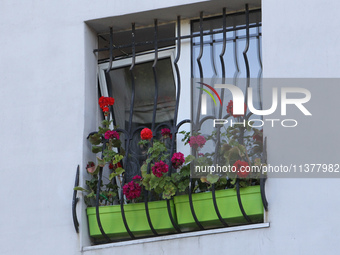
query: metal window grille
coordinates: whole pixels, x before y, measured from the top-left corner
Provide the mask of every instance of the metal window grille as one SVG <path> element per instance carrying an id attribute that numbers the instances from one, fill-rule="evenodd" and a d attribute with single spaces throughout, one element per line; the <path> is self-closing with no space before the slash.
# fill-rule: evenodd
<path id="1" fill-rule="evenodd" d="M 167 123 L 164 125 L 170 129 L 172 136 L 170 147 L 170 156 L 175 152 L 176 135 L 180 127 L 185 123 L 192 122 L 188 119 L 184 120 L 178 120 L 179 99 L 182 85 L 178 63 L 181 56 L 181 40 L 186 39 L 191 39 L 192 51 L 192 77 L 204 78 L 204 67 L 202 64 L 202 57 L 205 50 L 210 50 L 211 68 L 213 75 L 220 75 L 223 79 L 227 77 L 225 58 L 227 42 L 235 48 L 232 54 L 237 54 L 237 44 L 238 40 L 245 40 L 245 48 L 243 51 L 243 59 L 245 67 L 245 77 L 249 79 L 251 76 L 247 53 L 249 46 L 250 39 L 253 37 L 258 44 L 257 49 L 258 62 L 260 66 L 257 77 L 261 77 L 262 69 L 260 46 L 261 30 L 260 9 L 248 10 L 248 5 L 246 5 L 245 10 L 231 14 L 226 14 L 226 10 L 224 7 L 222 16 L 205 18 L 201 11 L 199 20 L 192 21 L 191 35 L 181 35 L 181 17 L 177 17 L 177 34 L 173 37 L 164 38 L 166 37 L 159 38 L 159 28 L 157 19 L 154 21 L 153 32 L 153 40 L 143 41 L 137 41 L 138 31 L 132 22 L 131 30 L 130 43 L 118 45 L 114 44 L 114 34 L 112 28 L 110 28 L 109 39 L 109 47 L 106 47 L 94 50 L 94 52 L 109 52 L 109 68 L 115 59 L 128 56 L 132 58 L 132 63 L 129 70 L 131 75 L 132 87 L 130 114 L 129 122 L 127 128 L 117 130 L 124 133 L 126 157 L 131 151 L 131 145 L 134 135 L 146 126 L 140 126 L 136 128 L 132 128 L 132 117 L 134 113 L 134 102 L 135 92 L 134 73 L 136 56 L 140 54 L 138 49 L 153 49 L 154 57 L 154 61 L 152 67 L 155 89 L 154 105 L 152 117 L 151 129 L 155 135 L 162 125 L 156 125 L 155 120 L 157 112 L 157 91 L 159 87 L 157 70 L 158 56 L 160 50 L 160 46 L 176 45 L 176 55 L 174 63 L 177 87 L 175 109 L 172 124 Z M 102 167 L 98 175 L 98 186 L 96 202 L 96 213 L 98 226 L 103 236 L 107 242 L 117 241 L 111 239 L 105 232 L 102 226 L 99 214 L 99 184 L 102 178 Z M 196 217 L 192 196 L 192 189 L 191 185 L 193 181 L 190 177 L 189 192 L 189 201 L 192 214 L 195 221 L 200 230 L 204 230 L 203 226 Z M 148 191 L 145 191 L 145 206 L 147 219 L 151 230 L 154 236 L 160 236 L 153 226 L 148 207 L 149 200 Z M 212 197 L 215 211 L 221 223 L 220 227 L 228 227 L 228 225 L 221 216 L 216 200 L 215 189 L 213 184 L 212 189 Z M 125 215 L 123 198 L 121 200 L 121 213 L 125 227 L 131 239 L 137 238 L 128 225 Z M 182 233 L 182 229 L 177 224 L 171 211 L 169 199 L 167 201 L 168 216 L 177 233 Z M 252 223 L 243 208 L 238 182 L 236 185 L 238 203 L 244 217 L 249 223 Z M 262 202 L 266 211 L 268 204 L 264 193 L 265 178 L 262 176 L 260 183 Z M 78 232 L 78 224 L 75 208 L 78 200 L 74 190 L 73 203 L 73 218 L 76 231 Z M 235 69 L 234 78 L 241 74 L 237 57 L 235 58 Z M 199 130 L 202 123 L 192 123 L 192 130 Z M 79 167 L 78 166 L 75 185 L 77 186 L 79 181 Z M 220 44 L 221 52 L 217 55 L 215 45 Z M 220 63 L 220 67 L 216 69 L 216 56 L 218 56 Z M 124 168 L 128 165 L 127 158 L 125 157 L 123 163 Z M 169 167 L 168 176 L 172 174 L 172 167 L 169 163 Z M 124 175 L 122 186 L 127 181 Z M 243 34 L 237 34 L 241 30 L 246 32 Z M 113 96 L 111 91 L 109 89 L 109 96 Z M 123 196 L 123 192 L 121 188 L 121 199 Z M 233 36 L 227 36 L 231 32 Z M 112 106 L 110 110 L 113 115 Z"/>

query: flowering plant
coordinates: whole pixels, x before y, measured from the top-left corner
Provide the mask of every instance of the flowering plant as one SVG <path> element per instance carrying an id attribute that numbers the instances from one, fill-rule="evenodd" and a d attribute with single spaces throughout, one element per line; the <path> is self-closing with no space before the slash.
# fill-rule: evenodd
<path id="1" fill-rule="evenodd" d="M 253 127 L 253 122 L 244 121 L 245 125 L 236 125 L 225 128 L 225 126 L 220 126 L 218 132 L 215 130 L 210 135 L 205 137 L 198 133 L 193 136 L 189 137 L 189 143 L 193 150 L 196 157 L 192 157 L 191 164 L 196 167 L 200 167 L 203 173 L 195 188 L 201 191 L 209 190 L 212 184 L 215 184 L 215 189 L 233 188 L 237 180 L 241 187 L 259 184 L 259 179 L 261 171 L 261 167 L 265 163 L 261 163 L 261 159 L 263 150 L 263 131 Z M 231 100 L 227 106 L 227 111 L 229 115 L 235 118 L 243 118 L 239 115 L 233 115 L 233 103 Z M 203 153 L 205 146 L 211 141 L 216 144 L 217 148 L 212 149 L 208 152 Z M 226 171 L 218 172 L 216 168 L 218 166 Z M 247 109 L 245 104 L 245 113 Z M 251 171 L 254 169 L 259 171 Z"/>
<path id="2" fill-rule="evenodd" d="M 169 199 L 176 194 L 177 191 L 183 191 L 187 188 L 188 184 L 189 169 L 184 167 L 185 160 L 184 155 L 180 152 L 174 153 L 171 159 L 168 163 L 170 154 L 168 153 L 168 149 L 165 144 L 166 140 L 172 137 L 172 135 L 169 129 L 165 128 L 161 130 L 161 139 L 159 140 L 153 139 L 153 132 L 148 128 L 144 128 L 141 132 L 141 138 L 139 145 L 148 148 L 148 156 L 141 168 L 142 177 L 138 175 L 133 178 L 138 179 L 138 183 L 141 187 L 141 188 L 151 192 L 153 196 L 153 200 L 164 199 Z M 127 190 L 126 197 L 130 196 L 130 191 L 128 191 L 127 186 L 132 184 L 124 184 L 124 188 Z M 170 176 L 169 172 L 169 166 L 171 166 L 174 171 Z"/>
<path id="3" fill-rule="evenodd" d="M 121 161 L 124 157 L 124 151 L 121 146 L 120 136 L 118 132 L 110 129 L 112 122 L 109 115 L 109 107 L 114 104 L 114 99 L 110 97 L 100 97 L 98 103 L 104 114 L 104 119 L 102 122 L 102 126 L 100 126 L 98 132 L 91 133 L 88 138 L 92 146 L 92 152 L 96 154 L 102 151 L 102 156 L 97 158 L 97 164 L 91 161 L 86 166 L 87 173 L 91 175 L 91 179 L 86 181 L 87 189 L 80 187 L 75 187 L 75 189 L 83 191 L 87 193 L 84 198 L 85 202 L 89 207 L 94 205 L 94 200 L 97 194 L 98 176 L 98 172 L 105 167 L 109 169 L 110 175 L 108 176 L 102 176 L 105 180 L 100 183 L 101 190 L 99 196 L 99 203 L 102 205 L 109 203 L 111 204 L 118 199 L 118 187 L 114 180 L 113 182 L 114 177 L 118 176 L 124 173 L 125 170 L 122 168 Z"/>
<path id="4" fill-rule="evenodd" d="M 166 145 L 172 138 L 171 129 L 163 128 L 160 133 L 160 139 L 156 139 L 156 135 L 148 128 L 141 129 L 139 146 L 147 150 L 147 157 L 140 169 L 140 174 L 135 176 L 122 186 L 123 193 L 127 201 L 132 203 L 142 201 L 144 190 L 150 191 L 152 200 L 169 199 L 178 193 L 182 193 L 188 190 L 190 178 L 190 167 L 199 165 L 207 167 L 211 166 L 216 162 L 225 166 L 231 166 L 231 170 L 225 175 L 210 172 L 191 182 L 194 186 L 193 192 L 209 191 L 214 183 L 216 189 L 225 189 L 234 187 L 237 179 L 241 186 L 255 185 L 259 183 L 258 175 L 246 171 L 252 166 L 261 165 L 261 155 L 263 144 L 263 131 L 252 127 L 247 123 L 246 127 L 239 126 L 224 128 L 224 130 L 214 131 L 209 136 L 198 133 L 181 132 L 185 137 L 181 140 L 192 147 L 193 154 L 186 157 L 180 152 L 175 152 L 170 158 L 170 152 Z M 87 189 L 79 187 L 74 188 L 86 192 L 85 201 L 88 206 L 93 205 L 93 200 L 97 196 L 98 174 L 101 169 L 108 168 L 110 175 L 102 177 L 106 180 L 100 182 L 99 204 L 103 204 L 118 202 L 118 187 L 115 179 L 125 173 L 121 163 L 125 153 L 121 145 L 119 132 L 111 129 L 112 120 L 110 120 L 109 107 L 115 103 L 113 98 L 100 97 L 98 102 L 105 116 L 101 126 L 97 132 L 92 133 L 89 137 L 93 153 L 102 152 L 102 156 L 97 158 L 97 163 L 89 162 L 86 168 L 92 179 L 86 181 Z M 204 151 L 210 140 L 219 146 L 218 150 Z M 232 110 L 232 100 L 227 106 L 230 116 L 241 118 L 241 116 L 234 116 Z"/>

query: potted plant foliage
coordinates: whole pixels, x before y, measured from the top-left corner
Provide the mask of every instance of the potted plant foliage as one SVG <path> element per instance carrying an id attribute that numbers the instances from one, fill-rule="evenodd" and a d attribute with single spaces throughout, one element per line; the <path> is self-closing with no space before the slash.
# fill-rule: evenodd
<path id="1" fill-rule="evenodd" d="M 262 131 L 248 125 L 244 127 L 243 125 L 225 128 L 223 125 L 218 132 L 213 130 L 212 134 L 206 137 L 198 133 L 191 136 L 188 141 L 192 149 L 193 155 L 189 161 L 191 165 L 192 172 L 196 172 L 196 166 L 200 172 L 200 179 L 192 179 L 192 202 L 195 214 L 197 219 L 204 228 L 223 226 L 216 212 L 213 200 L 212 189 L 214 189 L 218 211 L 225 222 L 228 226 L 244 224 L 250 222 L 254 223 L 263 221 L 263 215 L 264 211 L 262 201 L 260 187 L 260 176 L 262 163 L 261 158 L 263 150 L 263 135 Z M 194 219 L 190 205 L 189 194 L 174 197 L 177 219 L 178 224 L 183 228 L 189 229 L 196 229 L 198 226 Z M 217 150 L 202 152 L 205 145 L 211 140 L 220 147 Z M 227 112 L 236 119 L 242 117 L 232 115 L 232 101 L 230 101 L 227 108 Z M 239 191 L 239 199 L 237 195 L 237 188 Z"/>
<path id="2" fill-rule="evenodd" d="M 159 234 L 169 233 L 175 231 L 168 213 L 167 199 L 169 200 L 171 213 L 174 221 L 176 222 L 176 214 L 172 198 L 178 191 L 182 191 L 186 189 L 188 185 L 188 181 L 189 169 L 179 172 L 184 162 L 184 155 L 181 153 L 174 153 L 170 159 L 169 149 L 166 146 L 166 141 L 171 138 L 170 130 L 166 128 L 162 129 L 160 140 L 155 140 L 151 129 L 147 128 L 142 129 L 140 133 L 141 141 L 137 144 L 147 151 L 148 156 L 144 163 L 141 167 L 139 175 L 135 175 L 131 180 L 123 185 L 122 181 L 125 170 L 122 163 L 125 155 L 125 152 L 121 145 L 120 134 L 115 130 L 109 129 L 112 122 L 109 118 L 109 106 L 113 105 L 115 99 L 111 98 L 101 97 L 99 100 L 99 104 L 103 111 L 105 118 L 102 123 L 103 127 L 99 127 L 99 131 L 89 136 L 89 140 L 92 145 L 92 152 L 97 153 L 102 152 L 101 157 L 97 157 L 97 165 L 93 162 L 89 162 L 87 168 L 87 172 L 91 175 L 91 179 L 86 181 L 87 188 L 77 187 L 75 189 L 85 192 L 84 200 L 88 207 L 87 211 L 90 235 L 95 238 L 102 238 L 103 233 L 100 230 L 97 217 L 97 206 L 101 226 L 107 236 L 111 238 L 123 239 L 130 236 L 125 226 L 123 219 L 121 203 L 121 198 L 123 204 L 124 216 L 129 229 L 135 237 L 152 235 L 152 233 L 147 216 L 145 201 L 147 200 L 147 205 L 152 225 L 155 230 Z M 98 172 L 104 169 L 109 171 L 105 179 L 105 174 L 98 185 Z M 169 175 L 169 164 L 171 164 L 171 168 L 179 171 Z M 123 191 L 123 197 L 118 196 L 119 186 Z M 98 205 L 96 205 L 96 198 L 98 197 Z"/>
<path id="3" fill-rule="evenodd" d="M 167 128 L 162 128 L 158 139 L 150 128 L 141 128 L 139 146 L 145 152 L 147 156 L 141 166 L 138 174 L 125 183 L 124 178 L 125 171 L 124 164 L 129 158 L 129 154 L 125 153 L 120 138 L 119 129 L 112 129 L 112 120 L 110 120 L 109 108 L 114 102 L 114 98 L 100 97 L 99 104 L 105 117 L 99 130 L 88 137 L 94 154 L 101 152 L 101 157 L 97 156 L 97 163 L 89 162 L 86 169 L 91 178 L 86 181 L 86 188 L 76 187 L 75 189 L 85 192 L 84 199 L 87 206 L 87 211 L 89 226 L 89 232 L 92 237 L 102 239 L 104 234 L 108 238 L 123 239 L 131 237 L 131 233 L 136 237 L 152 235 L 156 230 L 157 234 L 175 233 L 175 225 L 184 230 L 193 230 L 197 228 L 193 214 L 205 228 L 220 227 L 221 223 L 216 212 L 212 194 L 213 190 L 221 217 L 230 225 L 244 224 L 246 220 L 260 223 L 263 219 L 263 209 L 259 185 L 259 174 L 248 171 L 251 166 L 261 167 L 261 155 L 263 143 L 262 132 L 254 127 L 229 127 L 223 131 L 213 132 L 209 136 L 198 133 L 182 132 L 185 136 L 182 141 L 190 145 L 193 154 L 186 157 L 180 152 L 176 152 L 170 155 L 170 151 L 166 144 L 172 139 L 172 132 Z M 229 167 L 228 173 L 216 173 L 210 168 L 217 162 L 222 167 Z M 211 171 L 202 171 L 200 178 L 191 178 L 191 172 L 197 166 Z M 219 146 L 218 150 L 210 151 L 204 151 L 204 147 L 208 141 L 212 141 Z M 242 209 L 237 196 L 237 190 L 242 198 Z M 190 195 L 194 210 L 194 215 L 190 204 Z M 243 210 L 247 215 L 248 219 L 245 219 Z M 122 189 L 121 197 L 119 194 Z"/>

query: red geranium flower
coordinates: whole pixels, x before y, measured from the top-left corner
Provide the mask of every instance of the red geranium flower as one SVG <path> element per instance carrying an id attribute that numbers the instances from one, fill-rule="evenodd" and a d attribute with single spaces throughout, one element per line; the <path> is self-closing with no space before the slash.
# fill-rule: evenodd
<path id="1" fill-rule="evenodd" d="M 206 141 L 205 137 L 201 135 L 197 135 L 199 136 L 191 136 L 188 143 L 189 143 L 190 147 L 193 147 L 197 149 L 198 147 L 202 148 L 205 145 Z"/>
<path id="2" fill-rule="evenodd" d="M 144 128 L 141 132 L 141 134 L 140 135 L 142 140 L 151 140 L 153 136 L 152 131 L 148 128 Z"/>
<path id="3" fill-rule="evenodd" d="M 168 172 L 168 166 L 165 162 L 162 161 L 156 162 L 152 168 L 152 170 L 153 174 L 157 177 L 162 177 L 164 172 L 165 173 Z"/>
<path id="4" fill-rule="evenodd" d="M 106 139 L 117 139 L 118 141 L 119 137 L 119 133 L 117 131 L 113 131 L 109 130 L 105 132 L 104 137 Z"/>
<path id="5" fill-rule="evenodd" d="M 257 134 L 253 135 L 253 139 L 258 142 L 261 142 L 263 139 L 263 129 L 259 132 L 261 133 L 255 133 Z"/>
<path id="6" fill-rule="evenodd" d="M 126 197 L 126 198 L 130 200 L 140 197 L 142 188 L 141 187 L 139 184 L 134 182 L 135 181 L 130 181 L 130 182 L 124 185 L 123 188 L 123 193 Z"/>
<path id="7" fill-rule="evenodd" d="M 172 136 L 170 129 L 166 128 L 165 128 L 161 130 L 161 135 L 165 138 L 170 137 L 171 140 Z"/>
<path id="8" fill-rule="evenodd" d="M 109 164 L 109 169 L 116 169 L 123 166 L 121 164 L 119 161 L 117 164 L 113 165 L 111 161 Z"/>
<path id="9" fill-rule="evenodd" d="M 237 171 L 236 172 L 236 174 L 241 178 L 246 178 L 249 174 L 250 173 L 249 164 L 247 162 L 238 160 L 238 161 L 235 162 L 233 166 L 233 172 Z"/>
<path id="10" fill-rule="evenodd" d="M 106 97 L 102 96 L 103 97 L 100 97 L 98 101 L 99 103 L 100 108 L 102 109 L 105 114 L 106 115 L 107 115 L 109 110 L 109 106 L 113 105 L 114 103 L 114 98 L 110 97 Z"/>
<path id="11" fill-rule="evenodd" d="M 227 106 L 227 114 L 228 112 L 231 116 L 235 117 L 239 117 L 242 116 L 246 113 L 247 109 L 247 105 L 245 103 L 244 106 L 244 114 L 242 115 L 234 115 L 233 112 L 233 102 L 234 101 L 230 100 Z"/>
<path id="12" fill-rule="evenodd" d="M 143 178 L 141 176 L 137 175 L 132 178 L 134 180 L 141 180 Z"/>
<path id="13" fill-rule="evenodd" d="M 180 152 L 176 153 L 174 153 L 172 159 L 171 158 L 172 166 L 176 169 L 177 169 L 182 166 L 185 161 L 184 156 L 184 154 Z"/>

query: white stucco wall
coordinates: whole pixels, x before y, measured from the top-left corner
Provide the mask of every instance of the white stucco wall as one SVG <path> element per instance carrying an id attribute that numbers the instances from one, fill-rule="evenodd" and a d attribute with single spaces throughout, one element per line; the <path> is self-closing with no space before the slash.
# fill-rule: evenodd
<path id="1" fill-rule="evenodd" d="M 97 91 L 96 84 L 96 59 L 92 51 L 96 44 L 95 33 L 83 23 L 87 20 L 115 16 L 199 1 L 142 1 L 101 1 L 78 1 L 1 1 L 0 6 L 0 78 L 1 159 L 0 184 L 1 203 L 0 218 L 0 254 L 6 255 L 21 254 L 80 254 L 83 246 L 89 245 L 83 206 L 77 208 L 81 226 L 81 234 L 77 235 L 74 230 L 71 215 L 71 202 L 76 168 L 79 163 L 82 170 L 89 156 L 85 139 L 88 132 L 95 129 L 95 119 Z M 318 254 L 325 251 L 329 254 L 337 254 L 337 239 L 340 227 L 337 214 L 340 208 L 339 179 L 269 179 L 266 190 L 270 206 L 268 217 L 271 226 L 267 228 L 187 238 L 87 251 L 83 254 L 129 254 L 133 253 L 148 254 L 221 254 L 226 250 L 232 254 Z M 263 26 L 263 61 L 265 77 L 339 77 L 339 35 L 336 18 L 340 3 L 333 1 L 302 0 L 298 2 L 291 0 L 270 1 L 264 0 L 262 4 Z M 340 122 L 332 119 L 338 106 L 337 97 L 340 91 L 325 90 L 319 92 L 332 103 L 333 111 L 325 115 L 322 120 L 332 120 L 332 124 L 328 125 L 323 135 L 319 135 L 321 125 L 310 125 L 306 136 L 297 136 L 289 132 L 265 130 L 268 136 L 268 161 L 273 164 L 290 163 L 289 160 L 303 159 L 307 163 L 317 163 L 321 161 L 328 163 L 339 163 L 337 155 L 339 140 L 338 129 Z"/>

